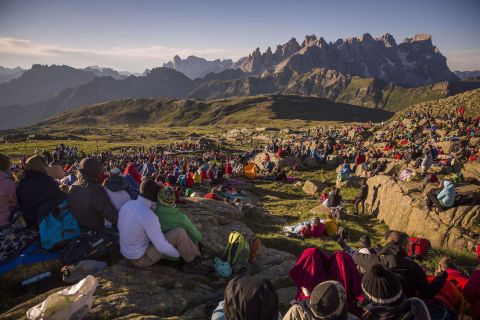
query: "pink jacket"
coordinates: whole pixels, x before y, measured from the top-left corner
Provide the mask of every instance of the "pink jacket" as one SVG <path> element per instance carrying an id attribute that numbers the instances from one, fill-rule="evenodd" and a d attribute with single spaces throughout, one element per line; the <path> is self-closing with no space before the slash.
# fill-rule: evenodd
<path id="1" fill-rule="evenodd" d="M 4 226 L 9 224 L 9 221 L 11 213 L 11 207 L 17 206 L 16 187 L 15 183 L 12 177 L 4 171 L 0 171 L 0 226 Z"/>

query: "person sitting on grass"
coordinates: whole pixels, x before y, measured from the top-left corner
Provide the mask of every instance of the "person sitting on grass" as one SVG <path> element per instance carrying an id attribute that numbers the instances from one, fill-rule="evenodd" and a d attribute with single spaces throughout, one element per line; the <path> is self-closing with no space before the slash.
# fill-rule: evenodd
<path id="1" fill-rule="evenodd" d="M 167 186 L 161 189 L 158 195 L 158 205 L 154 211 L 159 219 L 162 230 L 165 233 L 176 228 L 181 228 L 186 231 L 192 241 L 197 245 L 202 239 L 202 234 L 198 229 L 191 221 L 188 216 L 175 207 L 175 195 L 172 187 Z"/>
<path id="2" fill-rule="evenodd" d="M 456 194 L 455 187 L 452 181 L 448 180 L 443 180 L 443 187 L 439 192 L 438 189 L 433 189 L 428 192 L 426 198 L 426 208 L 429 212 L 432 208 L 434 205 L 436 209 L 441 212 L 446 210 L 454 205 Z"/>
<path id="3" fill-rule="evenodd" d="M 166 257 L 175 258 L 182 258 L 185 263 L 182 270 L 187 273 L 203 275 L 208 273 L 209 269 L 201 264 L 199 248 L 192 241 L 184 229 L 180 228 L 171 229 L 164 234 L 158 218 L 152 210 L 157 199 L 160 188 L 152 179 L 146 179 L 140 186 L 140 193 L 138 199 L 127 202 L 121 209 L 119 214 L 118 225 L 120 237 L 120 253 L 135 266 L 139 268 L 144 268 L 149 267 Z"/>
<path id="4" fill-rule="evenodd" d="M 303 227 L 300 233 L 301 238 L 305 239 L 308 238 L 319 238 L 323 235 L 324 229 L 324 224 L 320 222 L 320 218 L 316 217 L 312 220 L 312 224 L 307 224 L 307 226 Z"/>

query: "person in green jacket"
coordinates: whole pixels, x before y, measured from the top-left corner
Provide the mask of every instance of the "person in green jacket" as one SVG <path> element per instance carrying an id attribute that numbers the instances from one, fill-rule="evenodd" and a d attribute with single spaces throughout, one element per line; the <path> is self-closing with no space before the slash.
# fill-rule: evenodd
<path id="1" fill-rule="evenodd" d="M 202 234 L 198 229 L 191 221 L 187 215 L 183 213 L 177 208 L 175 208 L 175 194 L 173 188 L 168 186 L 161 189 L 158 195 L 158 204 L 159 204 L 155 210 L 155 212 L 158 217 L 159 218 L 162 230 L 164 233 L 175 228 L 183 228 L 187 233 L 191 239 L 195 244 L 199 243 L 202 239 Z"/>

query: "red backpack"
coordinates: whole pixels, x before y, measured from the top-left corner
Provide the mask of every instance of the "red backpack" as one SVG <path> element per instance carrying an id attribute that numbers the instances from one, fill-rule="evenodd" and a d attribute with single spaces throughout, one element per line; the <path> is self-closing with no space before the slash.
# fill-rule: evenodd
<path id="1" fill-rule="evenodd" d="M 426 256 L 431 247 L 431 245 L 428 239 L 411 237 L 410 240 L 410 250 L 409 248 L 408 256 L 412 257 L 423 258 Z"/>

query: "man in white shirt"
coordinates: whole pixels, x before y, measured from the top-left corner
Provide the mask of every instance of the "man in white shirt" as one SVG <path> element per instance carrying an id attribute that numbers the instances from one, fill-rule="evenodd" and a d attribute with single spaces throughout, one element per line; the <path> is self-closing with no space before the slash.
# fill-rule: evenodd
<path id="1" fill-rule="evenodd" d="M 118 228 L 120 235 L 120 250 L 123 256 L 129 260 L 137 267 L 143 268 L 151 266 L 166 256 L 173 258 L 181 258 L 186 262 L 183 268 L 183 272 L 197 274 L 205 274 L 209 272 L 208 268 L 202 265 L 200 258 L 200 253 L 198 248 L 192 241 L 183 228 L 177 228 L 169 231 L 163 234 L 160 223 L 158 218 L 152 210 L 152 207 L 157 200 L 158 195 L 160 188 L 153 180 L 149 179 L 142 182 L 138 199 L 130 201 L 123 205 L 119 213 Z"/>

